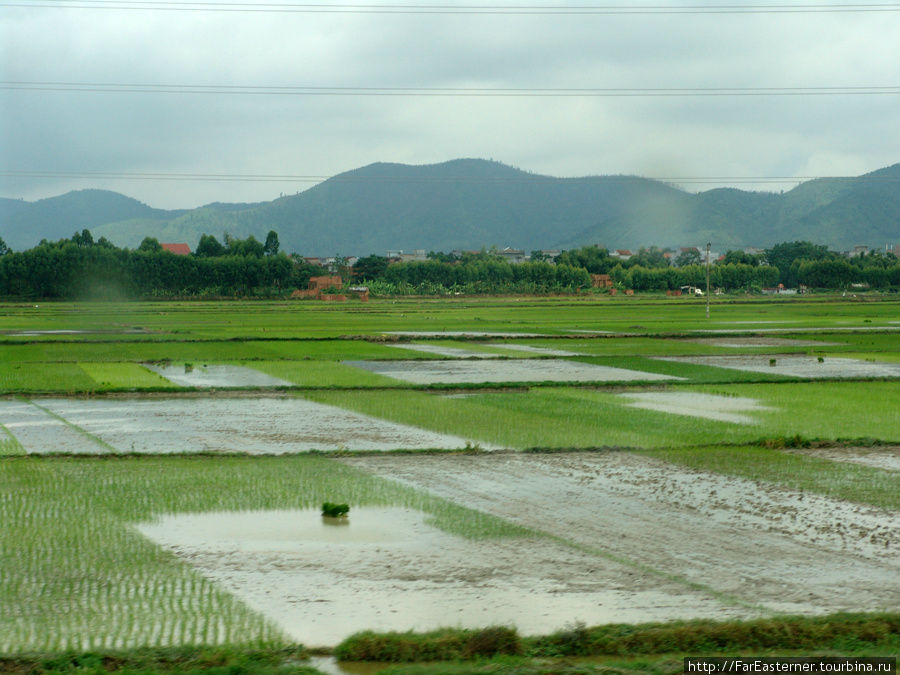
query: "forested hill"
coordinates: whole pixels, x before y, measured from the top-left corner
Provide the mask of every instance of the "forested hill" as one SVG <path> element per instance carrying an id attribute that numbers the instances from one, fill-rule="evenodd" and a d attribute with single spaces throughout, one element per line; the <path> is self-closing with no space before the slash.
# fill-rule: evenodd
<path id="1" fill-rule="evenodd" d="M 105 224 L 140 219 L 156 225 L 181 216 L 185 211 L 168 211 L 152 208 L 136 200 L 112 191 L 90 189 L 70 192 L 63 195 L 33 202 L 9 199 L 0 199 L 0 234 L 8 246 L 17 250 L 33 247 L 42 239 L 55 240 L 71 236 L 75 232 L 86 228 L 93 230 Z"/>
<path id="2" fill-rule="evenodd" d="M 838 250 L 861 244 L 876 246 L 900 242 L 900 163 L 860 177 L 812 180 L 782 194 L 721 189 L 692 194 L 657 181 L 630 176 L 601 176 L 565 179 L 532 174 L 490 160 L 464 159 L 426 166 L 377 163 L 341 174 L 303 192 L 261 204 L 213 204 L 189 211 L 160 211 L 115 193 L 86 190 L 32 203 L 0 199 L 0 236 L 15 250 L 35 245 L 41 238 L 60 239 L 84 228 L 121 246 L 136 247 L 145 236 L 197 245 L 201 233 L 263 238 L 270 229 L 278 232 L 283 250 L 318 255 L 383 253 L 390 249 L 452 250 L 510 246 L 528 251 L 539 248 L 569 248 L 596 243 L 612 248 L 684 246 L 713 242 L 718 250 L 748 246 L 769 246 L 782 241 L 809 240 Z"/>

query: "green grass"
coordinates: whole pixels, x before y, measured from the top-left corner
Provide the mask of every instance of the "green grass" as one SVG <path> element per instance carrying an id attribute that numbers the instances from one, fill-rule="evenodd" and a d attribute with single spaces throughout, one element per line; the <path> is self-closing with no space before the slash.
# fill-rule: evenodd
<path id="1" fill-rule="evenodd" d="M 686 448 L 670 448 L 639 451 L 643 454 L 693 469 L 729 476 L 734 476 L 775 484 L 791 490 L 814 493 L 837 499 L 893 510 L 900 510 L 900 476 L 898 472 L 845 462 L 839 462 L 758 446 L 709 446 Z"/>
<path id="2" fill-rule="evenodd" d="M 538 535 L 501 520 L 362 472 L 318 455 L 263 458 L 227 457 L 160 457 L 64 458 L 6 457 L 0 460 L 0 583 L 0 653 L 97 649 L 194 644 L 227 644 L 233 646 L 283 646 L 287 641 L 273 625 L 178 559 L 138 534 L 129 524 L 153 519 L 162 514 L 205 511 L 319 507 L 323 501 L 338 499 L 356 506 L 401 506 L 423 510 L 432 524 L 456 535 L 472 538 Z"/>

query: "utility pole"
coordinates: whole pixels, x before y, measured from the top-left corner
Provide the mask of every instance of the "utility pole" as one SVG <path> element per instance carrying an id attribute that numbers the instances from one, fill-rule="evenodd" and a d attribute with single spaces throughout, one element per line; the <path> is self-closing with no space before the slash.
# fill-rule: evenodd
<path id="1" fill-rule="evenodd" d="M 706 318 L 710 319 L 710 251 L 711 243 L 708 241 L 706 248 Z"/>

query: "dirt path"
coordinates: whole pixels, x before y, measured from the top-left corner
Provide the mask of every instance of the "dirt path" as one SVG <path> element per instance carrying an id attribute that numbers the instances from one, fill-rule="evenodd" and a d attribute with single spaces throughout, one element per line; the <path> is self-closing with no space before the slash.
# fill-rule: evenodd
<path id="1" fill-rule="evenodd" d="M 791 450 L 790 452 L 836 461 L 853 463 L 893 471 L 900 471 L 900 446 L 880 446 L 871 448 L 842 447 L 838 448 L 815 448 Z"/>
<path id="2" fill-rule="evenodd" d="M 894 609 L 900 605 L 900 514 L 764 485 L 752 481 L 687 470 L 633 454 L 618 452 L 539 455 L 472 455 L 355 457 L 342 460 L 381 475 L 424 489 L 454 501 L 631 561 L 639 569 L 644 566 L 778 612 L 813 613 Z"/>

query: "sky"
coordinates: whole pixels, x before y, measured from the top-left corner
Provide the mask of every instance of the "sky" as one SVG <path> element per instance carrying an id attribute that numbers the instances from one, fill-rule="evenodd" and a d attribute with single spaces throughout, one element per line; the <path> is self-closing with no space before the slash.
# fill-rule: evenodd
<path id="1" fill-rule="evenodd" d="M 159 208 L 191 208 L 212 202 L 255 202 L 305 190 L 327 177 L 376 162 L 428 164 L 464 157 L 492 159 L 538 174 L 565 176 L 628 174 L 664 179 L 694 192 L 724 185 L 756 190 L 785 190 L 810 177 L 858 175 L 900 162 L 900 4 L 884 4 L 879 11 L 850 11 L 861 5 L 784 2 L 592 3 L 588 0 L 439 1 L 398 4 L 361 0 L 356 5 L 278 1 L 0 0 L 0 196 L 33 200 L 84 188 L 112 189 Z M 742 11 L 711 11 L 725 5 Z"/>

